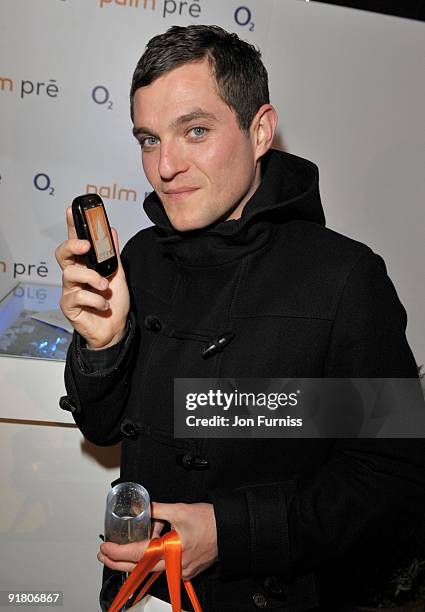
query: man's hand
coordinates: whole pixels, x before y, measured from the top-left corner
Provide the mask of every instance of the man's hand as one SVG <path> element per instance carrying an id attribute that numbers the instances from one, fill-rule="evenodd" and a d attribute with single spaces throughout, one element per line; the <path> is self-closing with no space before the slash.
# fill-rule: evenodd
<path id="1" fill-rule="evenodd" d="M 78 240 L 73 220 L 71 208 L 67 208 L 68 239 L 57 248 L 55 254 L 58 262 L 63 272 L 63 290 L 60 305 L 63 312 L 73 326 L 87 341 L 89 348 L 106 348 L 119 341 L 124 334 L 130 303 L 128 289 L 124 271 L 120 260 L 117 233 L 112 230 L 118 261 L 118 270 L 107 280 L 94 270 L 87 268 L 83 260 L 83 256 L 90 248 L 89 240 Z"/>
<path id="2" fill-rule="evenodd" d="M 152 537 L 158 537 L 163 529 L 163 521 L 168 521 L 177 532 L 181 540 L 182 552 L 182 579 L 191 579 L 206 569 L 218 559 L 216 526 L 214 510 L 212 504 L 203 503 L 185 504 L 168 504 L 152 502 L 152 518 L 159 520 L 154 521 Z M 97 559 L 112 569 L 127 572 L 132 571 L 145 552 L 149 542 L 145 541 L 122 545 L 109 542 L 102 543 L 98 554 Z M 153 569 L 153 571 L 160 571 L 165 569 L 165 562 L 161 560 Z"/>

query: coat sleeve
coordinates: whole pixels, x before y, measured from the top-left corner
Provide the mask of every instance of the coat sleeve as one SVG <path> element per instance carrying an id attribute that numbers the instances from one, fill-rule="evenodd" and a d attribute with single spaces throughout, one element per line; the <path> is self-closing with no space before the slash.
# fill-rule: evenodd
<path id="1" fill-rule="evenodd" d="M 111 445 L 119 442 L 122 437 L 120 429 L 120 423 L 128 398 L 133 360 L 137 343 L 137 335 L 136 322 L 134 315 L 130 313 L 127 325 L 127 331 L 125 339 L 119 348 L 115 347 L 102 351 L 102 365 L 99 365 L 100 359 L 96 354 L 96 362 L 90 363 L 83 359 L 81 344 L 81 338 L 75 333 L 71 344 L 68 350 L 65 371 L 65 384 L 69 399 L 75 407 L 72 414 L 77 425 L 85 437 L 95 444 L 103 446 Z"/>
<path id="2" fill-rule="evenodd" d="M 242 487 L 236 490 L 215 490 L 210 496 L 216 514 L 220 571 L 225 578 L 274 574 L 289 582 L 302 574 L 318 571 L 327 564 L 341 565 L 354 558 L 379 564 L 386 553 L 385 543 L 400 531 L 400 523 L 411 525 L 423 514 L 425 495 L 425 462 L 424 441 L 419 439 L 340 439 L 334 442 L 332 452 L 311 478 Z M 325 377 L 380 377 L 417 378 L 417 367 L 405 336 L 406 314 L 389 279 L 382 259 L 369 251 L 355 265 L 348 276 L 338 307 L 330 338 L 325 369 Z"/>
<path id="3" fill-rule="evenodd" d="M 130 263 L 128 253 L 129 243 L 127 243 L 121 254 L 121 259 L 125 272 L 130 293 L 130 309 L 124 338 L 116 345 L 107 349 L 94 352 L 85 348 L 85 342 L 81 336 L 75 332 L 71 343 L 68 349 L 64 375 L 68 399 L 67 404 L 73 406 L 72 415 L 78 427 L 86 439 L 99 446 L 108 446 L 118 443 L 122 438 L 120 426 L 130 391 L 135 359 L 139 344 L 139 335 L 135 313 L 135 305 L 129 280 Z"/>

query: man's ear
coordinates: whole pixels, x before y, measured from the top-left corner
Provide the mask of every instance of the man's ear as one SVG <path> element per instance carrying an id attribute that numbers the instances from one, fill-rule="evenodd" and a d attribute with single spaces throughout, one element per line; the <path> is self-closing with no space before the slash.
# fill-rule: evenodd
<path id="1" fill-rule="evenodd" d="M 256 161 L 266 153 L 270 148 L 272 144 L 278 121 L 278 117 L 276 109 L 270 104 L 263 104 L 258 110 L 252 121 L 250 129 L 254 148 Z"/>

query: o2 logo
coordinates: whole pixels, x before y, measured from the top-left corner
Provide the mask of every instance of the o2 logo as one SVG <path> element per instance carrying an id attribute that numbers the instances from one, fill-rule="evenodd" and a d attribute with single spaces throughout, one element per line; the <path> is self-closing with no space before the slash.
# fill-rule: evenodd
<path id="1" fill-rule="evenodd" d="M 250 31 L 254 31 L 255 27 L 255 23 L 252 20 L 252 16 L 251 11 L 248 7 L 244 6 L 239 6 L 235 11 L 234 15 L 234 19 L 236 23 L 240 26 L 244 27 L 248 27 Z"/>
<path id="2" fill-rule="evenodd" d="M 36 189 L 47 193 L 52 196 L 55 192 L 55 188 L 51 184 L 51 180 L 49 176 L 45 173 L 39 173 L 34 176 L 33 183 Z"/>
<path id="3" fill-rule="evenodd" d="M 93 101 L 97 104 L 103 106 L 109 110 L 112 110 L 113 106 L 113 102 L 110 98 L 109 92 L 107 88 L 103 85 L 99 85 L 94 87 L 91 94 Z"/>

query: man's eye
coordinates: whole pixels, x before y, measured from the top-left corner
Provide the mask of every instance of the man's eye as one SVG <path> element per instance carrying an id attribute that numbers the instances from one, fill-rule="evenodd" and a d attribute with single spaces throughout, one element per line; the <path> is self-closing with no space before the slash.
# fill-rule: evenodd
<path id="1" fill-rule="evenodd" d="M 208 129 L 206 128 L 197 126 L 190 129 L 189 132 L 194 136 L 198 138 L 205 135 L 207 133 Z"/>
<path id="2" fill-rule="evenodd" d="M 149 146 L 154 146 L 157 144 L 158 140 L 156 137 L 150 136 L 149 137 L 145 137 L 140 140 L 140 144 L 142 148 L 151 147 Z"/>

